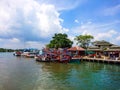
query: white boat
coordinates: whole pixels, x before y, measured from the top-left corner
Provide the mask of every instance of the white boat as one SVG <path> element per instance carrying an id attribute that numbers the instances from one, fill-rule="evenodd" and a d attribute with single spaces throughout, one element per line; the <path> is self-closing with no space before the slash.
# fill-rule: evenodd
<path id="1" fill-rule="evenodd" d="M 25 49 L 21 55 L 22 56 L 30 58 L 33 58 L 37 55 L 38 51 L 37 49 Z"/>

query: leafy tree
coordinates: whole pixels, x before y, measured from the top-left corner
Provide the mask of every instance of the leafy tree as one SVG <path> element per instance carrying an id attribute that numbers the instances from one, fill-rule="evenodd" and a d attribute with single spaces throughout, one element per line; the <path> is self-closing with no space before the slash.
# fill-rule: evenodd
<path id="1" fill-rule="evenodd" d="M 11 49 L 0 48 L 0 52 L 13 52 L 15 50 Z"/>
<path id="2" fill-rule="evenodd" d="M 55 34 L 52 38 L 52 39 L 49 44 L 46 45 L 47 47 L 52 48 L 62 48 L 71 47 L 73 43 L 70 39 L 69 40 L 67 34 L 57 33 L 59 34 Z"/>
<path id="3" fill-rule="evenodd" d="M 92 39 L 94 39 L 94 37 L 90 35 L 78 35 L 80 36 L 76 36 L 75 39 L 76 40 L 78 45 L 86 49 L 89 47 L 89 43 L 90 44 Z"/>

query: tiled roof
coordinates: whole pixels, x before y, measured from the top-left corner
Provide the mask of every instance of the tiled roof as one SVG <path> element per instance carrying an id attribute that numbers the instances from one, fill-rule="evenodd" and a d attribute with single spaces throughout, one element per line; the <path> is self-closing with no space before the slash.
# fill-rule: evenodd
<path id="1" fill-rule="evenodd" d="M 85 49 L 81 47 L 77 46 L 73 47 L 72 47 L 67 50 L 71 51 L 84 51 Z"/>

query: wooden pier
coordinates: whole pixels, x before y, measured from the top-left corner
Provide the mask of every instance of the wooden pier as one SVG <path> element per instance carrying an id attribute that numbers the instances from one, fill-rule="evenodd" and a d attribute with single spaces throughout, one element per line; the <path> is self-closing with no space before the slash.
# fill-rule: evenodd
<path id="1" fill-rule="evenodd" d="M 94 58 L 82 58 L 81 60 L 85 61 L 94 62 L 106 63 L 115 64 L 120 64 L 120 60 L 116 60 L 108 59 Z"/>

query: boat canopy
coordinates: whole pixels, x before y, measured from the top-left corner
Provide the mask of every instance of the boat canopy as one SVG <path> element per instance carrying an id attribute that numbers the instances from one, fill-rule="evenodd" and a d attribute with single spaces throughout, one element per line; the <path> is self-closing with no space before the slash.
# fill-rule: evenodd
<path id="1" fill-rule="evenodd" d="M 35 48 L 34 48 L 26 48 L 22 51 L 27 52 L 34 52 L 39 50 Z"/>

